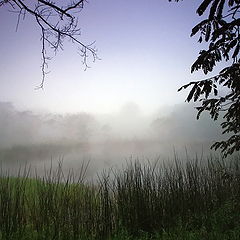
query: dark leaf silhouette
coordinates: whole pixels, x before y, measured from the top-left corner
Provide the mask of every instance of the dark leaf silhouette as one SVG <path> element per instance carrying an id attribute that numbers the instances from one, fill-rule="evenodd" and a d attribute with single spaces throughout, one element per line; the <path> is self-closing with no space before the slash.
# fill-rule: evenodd
<path id="1" fill-rule="evenodd" d="M 213 0 L 204 0 L 197 10 L 197 13 L 201 16 L 205 11 L 212 1 Z"/>
<path id="2" fill-rule="evenodd" d="M 204 19 L 193 28 L 192 31 L 191 36 L 198 34 L 200 34 L 199 42 L 203 41 L 208 42 L 208 48 L 200 51 L 199 55 L 195 62 L 192 65 L 191 72 L 202 70 L 206 74 L 211 73 L 219 62 L 223 62 L 226 64 L 231 60 L 230 65 L 224 68 L 215 76 L 202 80 L 189 83 L 179 88 L 178 91 L 191 87 L 191 89 L 186 99 L 187 102 L 194 101 L 194 102 L 198 101 L 202 104 L 197 107 L 197 119 L 201 116 L 202 112 L 208 112 L 213 120 L 218 119 L 220 115 L 224 121 L 221 125 L 224 134 L 228 134 L 229 138 L 224 141 L 217 142 L 212 145 L 212 149 L 220 149 L 225 156 L 226 156 L 240 150 L 240 61 L 239 57 L 240 39 L 240 20 L 239 16 L 240 12 L 240 0 L 203 0 L 198 9 L 197 10 L 198 15 L 202 15 L 209 10 L 208 17 Z M 223 96 L 218 96 L 220 87 Z"/>
<path id="3" fill-rule="evenodd" d="M 234 54 L 233 52 L 232 58 L 236 58 L 239 52 L 239 42 L 235 49 Z"/>
<path id="4" fill-rule="evenodd" d="M 223 10 L 225 2 L 225 0 L 221 0 L 218 6 L 217 13 L 217 19 L 221 19 L 222 17 Z"/>

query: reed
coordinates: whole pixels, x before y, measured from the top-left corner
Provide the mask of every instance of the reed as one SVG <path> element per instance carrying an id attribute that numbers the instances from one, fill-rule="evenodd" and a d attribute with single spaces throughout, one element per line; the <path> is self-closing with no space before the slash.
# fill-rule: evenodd
<path id="1" fill-rule="evenodd" d="M 216 226 L 226 231 L 240 225 L 240 162 L 239 156 L 231 160 L 224 160 L 212 157 L 206 160 L 197 159 L 185 161 L 181 161 L 176 158 L 171 164 L 157 162 L 153 163 L 148 162 L 142 163 L 137 160 L 128 162 L 125 167 L 102 172 L 96 182 L 85 182 L 83 176 L 87 170 L 83 167 L 77 177 L 71 171 L 66 177 L 63 173 L 61 163 L 56 171 L 48 170 L 43 177 L 30 178 L 27 170 L 20 172 L 18 177 L 12 177 L 2 171 L 0 181 L 0 239 L 102 239 L 131 239 L 125 236 L 139 237 L 144 236 L 158 236 L 156 239 L 167 239 L 166 234 L 180 227 L 185 231 L 200 231 L 204 228 L 207 232 L 216 231 Z"/>

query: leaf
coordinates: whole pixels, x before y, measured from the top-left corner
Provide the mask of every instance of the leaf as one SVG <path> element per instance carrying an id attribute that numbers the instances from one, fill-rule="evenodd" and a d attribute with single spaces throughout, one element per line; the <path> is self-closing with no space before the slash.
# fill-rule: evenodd
<path id="1" fill-rule="evenodd" d="M 239 42 L 236 47 L 232 56 L 233 59 L 236 58 L 239 52 Z"/>
<path id="2" fill-rule="evenodd" d="M 216 59 L 217 61 L 221 61 L 222 60 L 221 53 L 219 49 L 216 49 L 215 52 Z"/>
<path id="3" fill-rule="evenodd" d="M 212 87 L 212 81 L 208 80 L 209 81 L 205 81 L 204 86 L 202 92 L 205 93 L 205 98 L 207 99 L 210 93 L 211 93 Z"/>
<path id="4" fill-rule="evenodd" d="M 218 6 L 217 13 L 217 18 L 220 19 L 222 18 L 222 14 L 225 2 L 225 0 L 221 0 L 221 1 Z"/>
<path id="5" fill-rule="evenodd" d="M 181 91 L 182 89 L 186 89 L 188 87 L 193 84 L 196 84 L 196 82 L 191 82 L 189 83 L 185 85 L 184 85 L 177 90 L 177 91 Z"/>
<path id="6" fill-rule="evenodd" d="M 195 35 L 202 27 L 203 26 L 209 21 L 206 19 L 204 20 L 198 24 L 194 27 L 193 27 L 191 35 L 190 34 L 191 37 Z"/>
<path id="7" fill-rule="evenodd" d="M 199 97 L 201 92 L 201 88 L 199 87 L 198 86 L 196 92 L 195 90 L 194 98 L 194 102 L 196 102 L 197 101 Z"/>
<path id="8" fill-rule="evenodd" d="M 186 100 L 188 102 L 190 102 L 192 98 L 197 87 L 197 84 L 195 84 L 192 88 Z"/>
<path id="9" fill-rule="evenodd" d="M 198 109 L 197 118 L 198 119 L 199 119 L 201 114 L 205 109 L 206 108 L 200 107 L 198 108 L 196 109 Z"/>
<path id="10" fill-rule="evenodd" d="M 209 17 L 209 21 L 210 20 L 214 19 L 214 16 L 216 12 L 218 4 L 220 0 L 215 0 L 212 5 L 210 9 Z"/>
<path id="11" fill-rule="evenodd" d="M 208 23 L 207 28 L 206 26 L 206 31 L 205 40 L 207 43 L 210 37 L 211 31 L 211 23 Z"/>
<path id="12" fill-rule="evenodd" d="M 235 40 L 232 40 L 228 46 L 227 51 L 228 49 L 228 51 L 236 45 L 238 41 L 236 40 L 238 39 L 233 39 Z"/>
<path id="13" fill-rule="evenodd" d="M 200 16 L 203 14 L 212 1 L 213 0 L 204 0 L 199 7 L 198 6 L 197 12 L 199 15 Z"/>
<path id="14" fill-rule="evenodd" d="M 234 2 L 234 0 L 229 0 L 228 4 L 230 7 L 233 6 Z"/>

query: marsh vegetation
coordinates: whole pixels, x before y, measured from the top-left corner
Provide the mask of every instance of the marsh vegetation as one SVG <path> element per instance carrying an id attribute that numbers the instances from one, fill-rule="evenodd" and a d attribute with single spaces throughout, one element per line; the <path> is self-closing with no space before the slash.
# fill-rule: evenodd
<path id="1" fill-rule="evenodd" d="M 120 169 L 115 168 L 104 171 L 98 175 L 97 181 L 84 181 L 87 165 L 82 165 L 78 175 L 71 171 L 67 175 L 63 173 L 61 163 L 57 170 L 50 169 L 46 171 L 44 176 L 29 177 L 29 167 L 19 169 L 19 177 L 12 177 L 2 169 L 0 181 L 0 239 L 112 239 L 177 239 L 198 239 L 202 238 L 213 239 L 239 239 L 240 233 L 239 225 L 240 221 L 240 170 L 239 155 L 231 160 L 225 160 L 215 157 L 204 159 L 197 158 L 180 161 L 176 156 L 172 163 L 154 162 L 141 162 L 136 159 L 129 160 L 125 166 Z"/>

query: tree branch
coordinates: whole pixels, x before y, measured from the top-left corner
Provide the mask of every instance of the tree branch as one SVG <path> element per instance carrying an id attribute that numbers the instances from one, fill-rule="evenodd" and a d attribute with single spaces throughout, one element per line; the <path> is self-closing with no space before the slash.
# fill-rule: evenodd
<path id="1" fill-rule="evenodd" d="M 71 13 L 72 10 L 82 8 L 85 0 L 75 1 L 70 0 L 70 4 L 64 7 L 58 5 L 51 1 L 47 0 L 37 0 L 37 3 L 34 5 L 30 0 L 30 3 L 23 0 L 6 0 L 4 1 L 0 1 L 0 7 L 4 4 L 10 4 L 13 9 L 18 13 L 18 17 L 16 29 L 18 28 L 19 23 L 21 15 L 27 13 L 35 17 L 37 23 L 40 28 L 41 32 L 42 50 L 42 64 L 41 68 L 42 74 L 42 80 L 38 88 L 43 88 L 46 77 L 47 71 L 46 73 L 47 63 L 50 59 L 47 55 L 47 45 L 54 50 L 55 54 L 59 48 L 62 49 L 63 42 L 64 38 L 68 38 L 74 43 L 80 46 L 80 54 L 83 59 L 83 64 L 85 65 L 85 69 L 89 67 L 87 62 L 90 54 L 94 63 L 95 59 L 99 59 L 97 55 L 97 51 L 93 45 L 93 43 L 89 44 L 83 43 L 79 38 L 80 34 L 80 30 L 78 26 L 77 16 L 73 15 L 77 13 Z"/>

